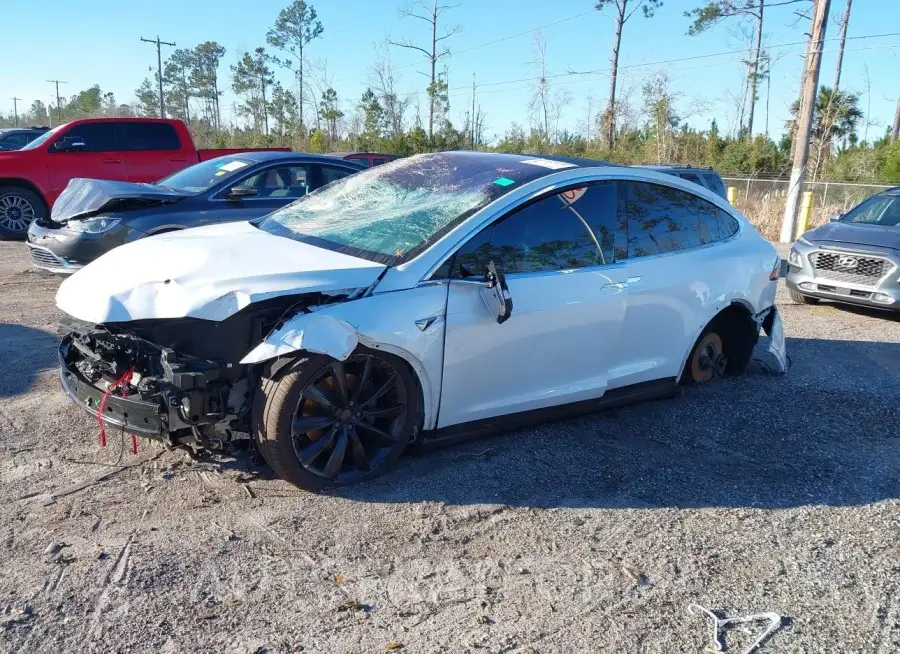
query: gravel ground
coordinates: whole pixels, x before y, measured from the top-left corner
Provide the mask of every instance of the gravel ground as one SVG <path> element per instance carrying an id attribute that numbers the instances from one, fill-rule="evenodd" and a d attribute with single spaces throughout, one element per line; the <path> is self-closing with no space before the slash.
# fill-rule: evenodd
<path id="1" fill-rule="evenodd" d="M 0 494 L 0 650 L 22 652 L 226 652 L 230 653 L 349 652 L 700 652 L 709 645 L 710 619 L 687 612 L 692 602 L 735 616 L 774 611 L 784 618 L 761 652 L 895 652 L 900 650 L 900 456 L 900 319 L 880 313 L 825 305 L 805 308 L 780 297 L 793 367 L 785 377 L 767 375 L 759 365 L 742 378 L 720 380 L 676 398 L 543 426 L 404 459 L 391 475 L 337 494 L 309 495 L 275 479 L 249 455 L 199 462 L 143 444 L 137 458 L 113 435 L 106 451 L 99 448 L 96 424 L 69 404 L 59 389 L 54 364 L 58 314 L 52 301 L 58 280 L 29 271 L 22 243 L 0 245 Z M 109 464 L 141 462 L 143 456 L 158 456 L 47 503 L 46 494 L 115 470 Z M 765 627 L 760 623 L 751 631 L 729 630 L 728 643 L 735 652 Z"/>

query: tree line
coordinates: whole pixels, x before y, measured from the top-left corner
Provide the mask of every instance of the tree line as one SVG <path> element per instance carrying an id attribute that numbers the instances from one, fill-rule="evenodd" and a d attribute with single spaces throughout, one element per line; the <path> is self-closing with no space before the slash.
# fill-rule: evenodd
<path id="1" fill-rule="evenodd" d="M 799 14 L 809 10 L 810 0 L 704 0 L 701 5 L 685 12 L 687 38 L 695 38 L 724 24 L 737 29 L 747 43 L 744 70 L 733 95 L 735 116 L 731 130 L 722 130 L 716 120 L 699 127 L 693 117 L 698 112 L 662 71 L 646 76 L 639 88 L 621 89 L 618 61 L 634 19 L 652 20 L 662 5 L 661 0 L 594 0 L 594 8 L 613 18 L 609 88 L 604 109 L 595 112 L 593 96 L 588 95 L 585 115 L 577 127 L 560 125 L 561 116 L 573 101 L 565 89 L 555 88 L 546 64 L 547 45 L 541 33 L 535 33 L 531 63 L 536 75 L 527 124 L 511 124 L 502 133 L 488 136 L 487 115 L 478 102 L 474 79 L 471 103 L 465 100 L 457 125 L 451 119 L 448 86 L 450 43 L 461 28 L 450 21 L 457 4 L 438 0 L 410 0 L 398 10 L 405 35 L 388 39 L 377 49 L 370 73 L 370 84 L 357 99 L 340 98 L 323 60 L 310 58 L 326 30 L 311 2 L 294 0 L 278 14 L 262 45 L 234 55 L 223 76 L 227 50 L 214 40 L 170 52 L 162 67 L 137 86 L 134 102 L 122 103 L 96 85 L 65 98 L 58 110 L 63 121 L 88 116 L 158 116 L 160 111 L 159 89 L 161 80 L 166 115 L 186 121 L 200 146 L 284 146 L 317 152 L 344 150 L 384 151 L 401 155 L 449 149 L 471 149 L 575 155 L 626 163 L 660 162 L 712 166 L 724 174 L 781 177 L 789 168 L 795 119 L 790 119 L 780 140 L 769 138 L 767 110 L 764 134 L 760 134 L 759 91 L 769 80 L 773 58 L 766 46 L 763 29 L 766 7 L 796 4 Z M 840 88 L 844 43 L 853 0 L 847 0 L 837 21 L 841 40 L 833 84 L 822 86 L 816 100 L 808 178 L 870 182 L 900 182 L 900 147 L 896 127 L 871 135 L 858 94 Z M 410 95 L 398 92 L 390 54 L 393 48 L 419 52 L 427 66 L 424 112 Z M 54 120 L 57 109 L 36 101 L 19 115 L 20 124 L 47 124 L 48 113 Z M 230 107 L 222 107 L 224 90 L 231 89 L 236 100 Z M 289 72 L 293 83 L 285 84 L 275 78 L 277 69 Z M 12 124 L 12 116 L 1 116 L 0 125 Z"/>

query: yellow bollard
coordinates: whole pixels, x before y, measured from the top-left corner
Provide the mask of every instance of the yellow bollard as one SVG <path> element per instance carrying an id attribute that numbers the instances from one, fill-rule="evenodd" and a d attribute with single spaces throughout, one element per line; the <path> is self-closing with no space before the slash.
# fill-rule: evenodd
<path id="1" fill-rule="evenodd" d="M 804 192 L 803 195 L 801 209 L 797 227 L 798 231 L 796 235 L 798 237 L 807 231 L 807 227 L 812 205 L 812 192 Z"/>
<path id="2" fill-rule="evenodd" d="M 732 206 L 736 206 L 736 187 L 730 186 L 727 189 L 727 200 Z"/>

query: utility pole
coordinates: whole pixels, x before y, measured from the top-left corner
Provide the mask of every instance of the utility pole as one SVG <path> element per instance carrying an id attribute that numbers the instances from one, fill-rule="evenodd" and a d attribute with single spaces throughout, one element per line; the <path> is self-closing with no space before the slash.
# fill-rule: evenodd
<path id="1" fill-rule="evenodd" d="M 61 113 L 60 104 L 59 85 L 67 83 L 66 81 L 56 80 L 47 80 L 47 82 L 55 84 L 56 94 L 57 123 L 58 125 L 61 124 Z"/>
<path id="2" fill-rule="evenodd" d="M 810 134 L 814 115 L 814 109 L 821 62 L 821 55 L 826 31 L 830 0 L 815 0 L 811 30 L 805 62 L 796 134 L 794 135 L 793 162 L 780 236 L 780 243 L 791 243 L 796 236 L 797 218 L 808 158 Z"/>
<path id="3" fill-rule="evenodd" d="M 21 98 L 13 97 L 9 98 L 14 101 L 14 122 L 16 127 L 18 127 L 17 101 L 21 100 Z"/>
<path id="4" fill-rule="evenodd" d="M 891 142 L 893 143 L 900 139 L 900 96 L 898 98 L 893 125 L 891 133 Z"/>
<path id="5" fill-rule="evenodd" d="M 162 75 L 161 50 L 161 45 L 173 46 L 177 45 L 173 42 L 162 42 L 158 35 L 155 40 L 147 39 L 141 37 L 140 41 L 155 44 L 156 46 L 158 58 L 158 71 L 159 93 L 160 118 L 165 118 L 165 111 Z"/>
<path id="6" fill-rule="evenodd" d="M 476 137 L 475 114 L 476 92 L 476 77 L 473 71 L 472 98 L 471 126 L 471 141 L 472 149 L 476 150 L 476 145 L 475 141 Z"/>

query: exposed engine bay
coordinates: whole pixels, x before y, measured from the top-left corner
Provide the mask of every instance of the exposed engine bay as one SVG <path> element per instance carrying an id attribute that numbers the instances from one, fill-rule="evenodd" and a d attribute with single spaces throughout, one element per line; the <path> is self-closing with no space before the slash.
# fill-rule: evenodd
<path id="1" fill-rule="evenodd" d="M 264 370 L 263 366 L 238 363 L 250 350 L 295 315 L 347 299 L 347 295 L 310 293 L 297 296 L 283 296 L 253 304 L 220 322 L 191 318 L 131 321 L 126 323 L 93 324 L 75 321 L 62 323 L 60 353 L 62 385 L 68 396 L 94 416 L 102 411 L 104 424 L 138 435 L 162 440 L 173 446 L 188 446 L 194 449 L 221 449 L 226 442 L 249 438 L 252 395 Z"/>

